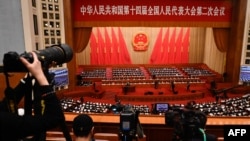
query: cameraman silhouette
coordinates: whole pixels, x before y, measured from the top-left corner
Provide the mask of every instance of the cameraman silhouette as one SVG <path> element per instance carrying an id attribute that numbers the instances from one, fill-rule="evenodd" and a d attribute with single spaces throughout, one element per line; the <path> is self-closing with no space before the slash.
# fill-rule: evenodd
<path id="1" fill-rule="evenodd" d="M 192 139 L 189 140 L 192 141 L 190 140 L 194 141 L 217 141 L 217 137 L 215 135 L 211 134 L 205 132 L 205 128 L 207 120 L 207 115 L 206 117 L 205 113 L 198 111 L 196 114 L 197 119 L 198 117 L 199 123 L 200 124 L 198 130 L 200 131 L 196 132 L 195 133 Z"/>
<path id="2" fill-rule="evenodd" d="M 33 57 L 33 62 L 31 63 L 23 57 L 20 57 L 20 61 L 22 62 L 29 72 L 28 73 L 28 77 L 21 79 L 20 83 L 13 89 L 9 88 L 5 90 L 15 94 L 10 97 L 14 99 L 10 99 L 6 95 L 0 103 L 0 140 L 3 141 L 29 140 L 25 137 L 33 137 L 42 133 L 46 133 L 47 130 L 54 128 L 60 125 L 65 119 L 61 106 L 60 102 L 56 95 L 52 85 L 51 86 L 46 72 L 42 68 L 41 62 L 39 60 L 36 53 L 32 52 L 31 53 Z M 14 109 L 15 108 L 14 103 L 18 104 L 21 100 L 24 95 L 23 93 L 27 92 L 27 89 L 31 89 L 28 84 L 32 84 L 32 79 L 35 79 L 34 92 L 34 97 L 40 97 L 41 103 L 40 114 L 26 114 L 31 111 L 25 111 L 25 114 L 23 116 L 19 116 Z M 36 138 L 32 140 L 37 140 Z"/>

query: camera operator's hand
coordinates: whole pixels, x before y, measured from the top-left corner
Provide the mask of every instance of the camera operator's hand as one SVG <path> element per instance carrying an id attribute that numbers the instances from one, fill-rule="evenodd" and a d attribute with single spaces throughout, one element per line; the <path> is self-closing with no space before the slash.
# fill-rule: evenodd
<path id="1" fill-rule="evenodd" d="M 21 62 L 23 63 L 32 75 L 33 76 L 35 77 L 38 82 L 41 86 L 45 85 L 49 85 L 49 83 L 43 71 L 41 63 L 38 59 L 37 54 L 35 52 L 31 52 L 33 56 L 33 62 L 31 63 L 23 57 L 20 57 Z"/>

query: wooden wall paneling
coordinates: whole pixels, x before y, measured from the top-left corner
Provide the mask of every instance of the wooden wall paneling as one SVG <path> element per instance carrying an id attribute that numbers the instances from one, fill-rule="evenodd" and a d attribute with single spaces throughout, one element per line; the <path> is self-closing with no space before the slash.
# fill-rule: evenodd
<path id="1" fill-rule="evenodd" d="M 64 19 L 65 37 L 65 41 L 68 45 L 74 49 L 74 43 L 73 22 L 71 10 L 71 0 L 63 0 L 64 6 Z M 72 60 L 67 64 L 67 65 L 69 72 L 69 82 L 70 82 L 68 87 L 68 91 L 73 91 L 76 85 L 76 77 L 75 75 L 77 66 L 76 65 L 76 58 L 74 53 Z"/>
<path id="2" fill-rule="evenodd" d="M 227 52 L 226 67 L 226 71 L 227 75 L 226 80 L 227 82 L 231 82 L 235 84 L 238 84 L 239 79 L 239 75 L 241 59 L 242 48 L 243 44 L 245 21 L 246 14 L 247 0 L 233 0 L 233 14 L 232 18 L 230 35 L 229 40 L 230 41 L 229 44 Z"/>

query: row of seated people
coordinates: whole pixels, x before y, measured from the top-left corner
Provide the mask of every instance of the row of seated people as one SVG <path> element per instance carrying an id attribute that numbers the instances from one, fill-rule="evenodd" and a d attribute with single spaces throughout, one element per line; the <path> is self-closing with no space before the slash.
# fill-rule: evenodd
<path id="1" fill-rule="evenodd" d="M 168 77 L 183 77 L 185 74 L 187 77 L 198 76 L 210 76 L 215 75 L 214 73 L 207 69 L 202 68 L 198 67 L 183 67 L 180 69 L 174 67 L 166 68 L 159 68 L 155 67 L 153 68 L 147 68 L 147 72 L 148 71 L 151 78 Z M 113 68 L 112 71 L 112 73 L 110 77 L 113 79 L 137 79 L 145 78 L 145 75 L 143 71 L 139 68 Z M 111 79 L 106 77 L 108 72 L 107 73 L 106 69 L 100 68 L 101 69 L 85 70 L 83 71 L 78 75 L 82 78 L 94 78 Z"/>
<path id="2" fill-rule="evenodd" d="M 250 114 L 250 94 L 246 94 L 241 97 L 237 97 L 233 98 L 222 99 L 218 102 L 219 101 L 215 102 L 199 103 L 192 105 L 193 108 L 201 111 L 205 113 L 209 116 L 234 116 L 232 117 L 239 116 L 249 116 Z"/>
<path id="3" fill-rule="evenodd" d="M 186 75 L 190 77 L 195 76 L 211 76 L 216 75 L 213 72 L 208 69 L 199 67 L 185 67 L 177 68 L 173 67 L 167 68 L 161 68 L 157 67 L 159 68 L 148 68 L 148 72 L 149 71 L 151 75 L 162 76 L 182 76 Z"/>
<path id="4" fill-rule="evenodd" d="M 93 82 L 92 81 L 78 80 L 77 82 L 77 86 L 92 86 L 93 84 Z"/>
<path id="5" fill-rule="evenodd" d="M 119 77 L 119 78 L 126 77 L 140 77 L 144 76 L 144 74 L 140 68 L 113 68 L 112 71 L 112 77 L 116 78 Z"/>
<path id="6" fill-rule="evenodd" d="M 61 104 L 64 111 L 65 112 L 82 113 L 105 113 L 116 112 L 120 110 L 124 106 L 118 103 L 113 104 L 109 103 L 104 103 L 94 102 L 88 101 L 84 102 L 80 100 L 73 99 L 67 98 L 63 99 L 61 99 Z M 148 105 L 131 105 L 134 110 L 144 114 L 149 114 L 150 112 L 149 108 L 150 109 Z"/>
<path id="7" fill-rule="evenodd" d="M 85 70 L 81 72 L 78 76 L 78 77 L 83 78 L 106 78 L 106 69 L 95 69 L 91 70 Z"/>
<path id="8" fill-rule="evenodd" d="M 172 82 L 176 83 L 174 84 L 193 83 L 199 84 L 201 83 L 205 83 L 205 81 L 198 78 L 192 78 L 188 79 L 184 78 L 185 79 L 181 78 L 182 79 L 160 79 L 152 80 L 154 79 L 146 80 L 138 80 L 134 79 L 132 80 L 128 79 L 122 80 L 103 80 L 101 84 L 104 85 L 125 85 L 129 82 L 132 85 L 142 85 L 155 84 L 156 80 L 158 84 L 170 84 Z M 87 81 L 81 80 L 83 81 L 78 81 L 77 84 L 79 86 L 92 86 L 93 84 L 93 82 L 91 81 Z"/>
<path id="9" fill-rule="evenodd" d="M 202 68 L 198 67 L 182 67 L 181 70 L 186 74 L 189 76 L 211 76 L 216 75 L 214 73 L 207 69 Z"/>
<path id="10" fill-rule="evenodd" d="M 197 77 L 191 78 L 185 78 L 179 77 L 181 78 L 173 78 L 157 79 L 140 80 L 130 80 L 132 79 L 126 80 L 108 80 L 102 81 L 102 85 L 124 85 L 128 82 L 132 85 L 151 84 L 155 84 L 157 82 L 159 84 L 170 84 L 172 82 L 176 83 L 174 84 L 193 83 L 205 83 L 205 81 Z"/>
<path id="11" fill-rule="evenodd" d="M 247 94 L 240 97 L 223 99 L 219 102 L 218 101 L 204 102 L 199 103 L 194 101 L 189 105 L 189 108 L 201 111 L 202 112 L 209 116 L 234 116 L 232 117 L 239 116 L 250 116 L 250 94 Z M 79 100 L 68 99 L 64 99 L 60 101 L 65 112 L 82 113 L 109 113 L 114 111 L 114 105 L 116 109 L 116 110 L 123 107 L 119 107 L 117 103 L 113 104 L 109 103 L 87 102 L 82 102 Z M 140 114 L 147 114 L 145 115 L 153 114 L 153 110 L 151 106 L 147 105 L 132 105 L 133 109 L 140 112 Z M 172 109 L 183 108 L 187 105 L 181 104 L 169 104 L 169 109 Z"/>
<path id="12" fill-rule="evenodd" d="M 173 67 L 167 68 L 159 68 L 153 67 L 155 68 L 147 68 L 148 71 L 151 76 L 160 77 L 164 77 L 164 76 L 166 77 L 169 76 L 167 77 L 172 76 L 183 76 L 183 74 L 178 69 Z"/>
<path id="13" fill-rule="evenodd" d="M 140 76 L 142 75 L 138 76 L 127 76 L 121 75 L 119 76 L 113 76 L 109 78 L 104 79 L 101 81 L 108 81 L 123 80 L 134 80 L 132 79 L 139 80 L 145 80 L 146 78 L 146 76 Z"/>

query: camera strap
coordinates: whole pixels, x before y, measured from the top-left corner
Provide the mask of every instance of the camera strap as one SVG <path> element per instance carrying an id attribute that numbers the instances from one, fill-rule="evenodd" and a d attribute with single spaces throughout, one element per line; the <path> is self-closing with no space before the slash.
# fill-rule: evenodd
<path id="1" fill-rule="evenodd" d="M 8 111 L 12 113 L 16 113 L 16 115 L 18 111 L 17 108 L 17 104 L 16 95 L 14 89 L 10 87 L 9 78 L 7 77 L 11 76 L 5 71 L 4 71 L 6 83 L 6 88 L 4 92 L 5 92 L 5 95 L 7 107 Z"/>
<path id="2" fill-rule="evenodd" d="M 199 128 L 199 131 L 202 133 L 203 137 L 203 141 L 206 141 L 206 134 L 204 130 L 205 129 Z"/>

